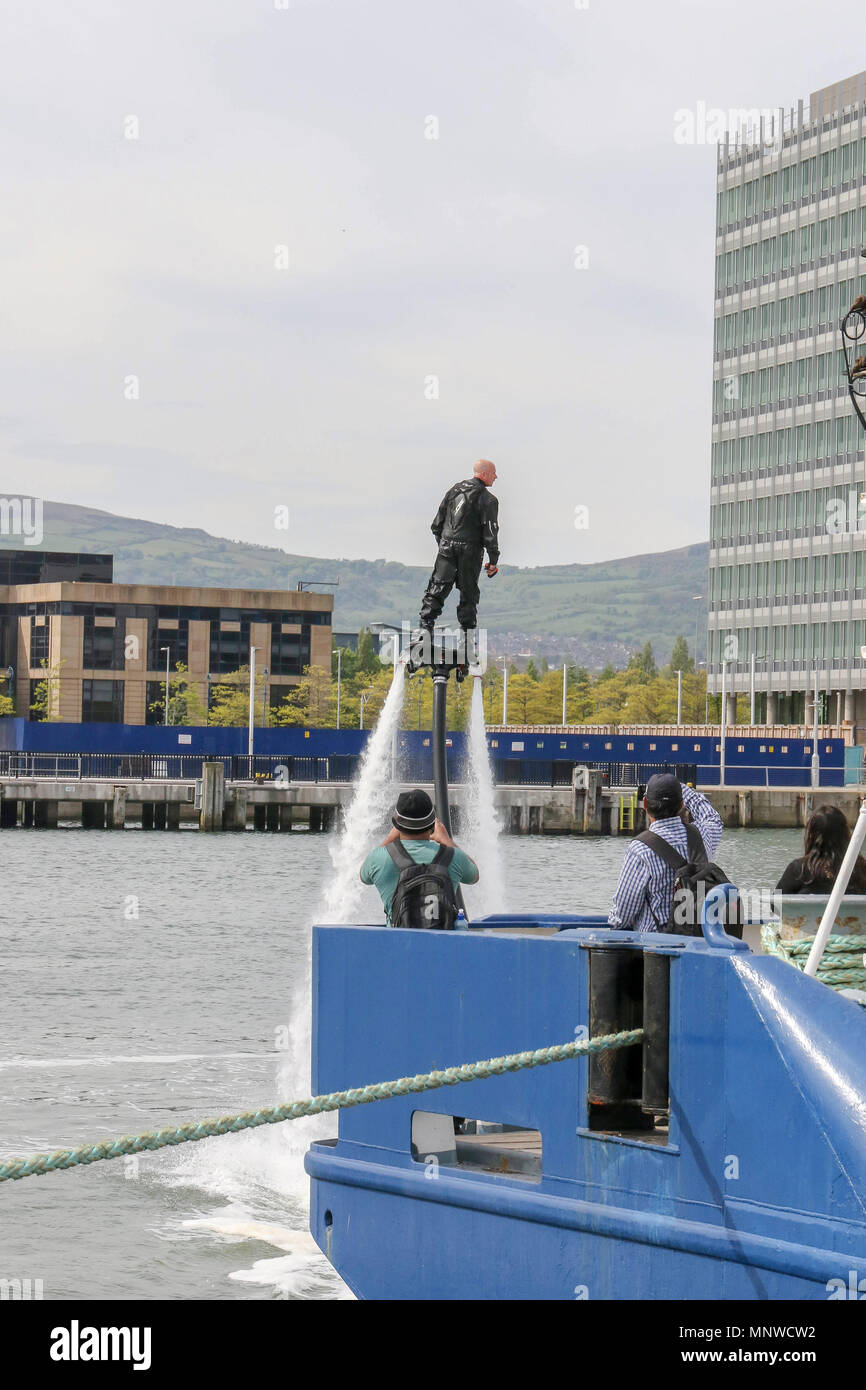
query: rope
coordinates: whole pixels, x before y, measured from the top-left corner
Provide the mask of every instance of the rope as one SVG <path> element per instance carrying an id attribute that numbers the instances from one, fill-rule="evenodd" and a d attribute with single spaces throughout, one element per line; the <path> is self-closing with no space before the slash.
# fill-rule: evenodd
<path id="1" fill-rule="evenodd" d="M 570 1059 L 580 1055 L 631 1046 L 643 1040 L 643 1028 L 515 1054 L 344 1091 L 260 1109 L 104 1141 L 100 1143 L 33 1155 L 29 1158 L 11 1158 L 0 1162 L 0 1182 L 9 1181 L 190 1142 L 196 1142 L 210 1137 L 352 1107 L 394 1097 L 417 1093 Z"/>
<path id="2" fill-rule="evenodd" d="M 863 960 L 866 949 L 866 936 L 830 934 L 817 973 L 817 979 L 834 988 L 855 988 L 866 989 L 866 965 Z M 761 935 L 764 951 L 776 956 L 799 969 L 803 970 L 814 940 L 814 936 L 785 940 L 781 938 L 777 923 L 763 923 Z"/>

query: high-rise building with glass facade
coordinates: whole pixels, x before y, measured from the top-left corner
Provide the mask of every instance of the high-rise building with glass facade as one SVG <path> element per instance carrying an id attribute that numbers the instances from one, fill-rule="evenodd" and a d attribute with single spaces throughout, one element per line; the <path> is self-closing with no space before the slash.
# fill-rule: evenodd
<path id="1" fill-rule="evenodd" d="M 810 101 L 721 146 L 718 152 L 710 556 L 708 604 L 708 685 L 711 695 L 722 691 L 722 660 L 726 660 L 727 720 L 735 723 L 735 696 L 748 694 L 754 679 L 757 723 L 811 723 L 811 692 L 817 674 L 820 722 L 866 723 L 866 664 L 859 652 L 866 639 L 866 491 L 863 433 L 849 398 L 838 324 L 857 295 L 866 291 L 866 167 L 866 73 L 812 94 Z"/>

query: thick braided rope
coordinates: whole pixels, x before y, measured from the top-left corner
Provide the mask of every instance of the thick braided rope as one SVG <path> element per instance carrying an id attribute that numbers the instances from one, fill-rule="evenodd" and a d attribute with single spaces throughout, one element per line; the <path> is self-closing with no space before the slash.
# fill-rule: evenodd
<path id="1" fill-rule="evenodd" d="M 0 1182 L 9 1181 L 190 1142 L 196 1142 L 210 1137 L 352 1107 L 398 1096 L 417 1093 L 570 1059 L 585 1054 L 630 1046 L 643 1041 L 643 1029 L 635 1030 L 529 1051 L 335 1093 L 261 1109 L 105 1141 L 101 1143 L 34 1155 L 29 1158 L 13 1158 L 0 1162 Z"/>
<path id="2" fill-rule="evenodd" d="M 863 961 L 866 950 L 866 936 L 831 934 L 828 938 L 824 954 L 818 968 L 817 977 L 820 981 L 834 988 L 855 988 L 866 989 L 866 966 Z M 803 970 L 815 937 L 806 937 L 793 940 L 782 940 L 774 923 L 765 923 L 762 928 L 762 945 L 768 953 L 773 954 L 799 969 Z"/>

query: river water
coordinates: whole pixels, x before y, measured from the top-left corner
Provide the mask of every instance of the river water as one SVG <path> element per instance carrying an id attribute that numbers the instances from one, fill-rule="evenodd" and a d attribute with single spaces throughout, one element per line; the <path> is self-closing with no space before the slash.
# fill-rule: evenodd
<path id="1" fill-rule="evenodd" d="M 72 829 L 3 831 L 2 969 L 0 976 L 0 1153 L 22 1155 L 298 1098 L 308 1093 L 310 927 L 322 910 L 331 872 L 330 837 L 300 833 L 225 835 L 87 831 Z M 41 1280 L 44 1298 L 209 1299 L 265 1298 L 334 1299 L 351 1296 L 307 1234 L 307 1183 L 301 1160 L 312 1136 L 336 1132 L 336 1117 L 325 1116 L 0 1186 L 0 1279 Z M 508 910 L 606 910 L 624 852 L 623 840 L 511 836 L 501 842 Z M 716 859 L 743 888 L 772 888 L 788 860 L 801 852 L 802 831 L 727 830 Z M 381 921 L 377 895 L 365 888 L 359 920 Z"/>

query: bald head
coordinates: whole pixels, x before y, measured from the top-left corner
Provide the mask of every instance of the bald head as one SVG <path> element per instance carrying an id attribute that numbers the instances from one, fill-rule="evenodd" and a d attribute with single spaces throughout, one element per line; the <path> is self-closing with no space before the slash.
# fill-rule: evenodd
<path id="1" fill-rule="evenodd" d="M 497 477 L 496 467 L 490 460 L 480 459 L 474 464 L 473 475 L 490 487 Z"/>

